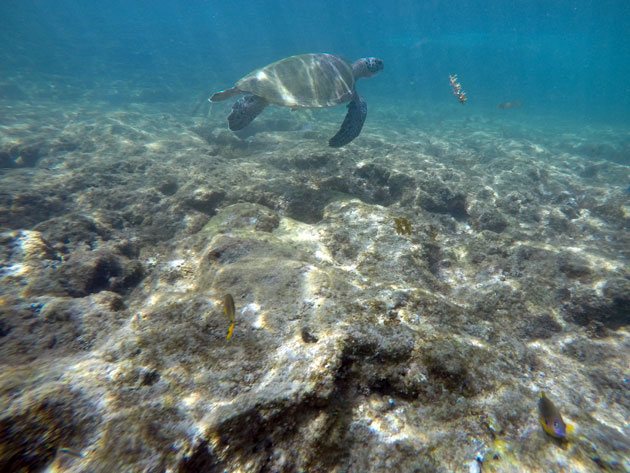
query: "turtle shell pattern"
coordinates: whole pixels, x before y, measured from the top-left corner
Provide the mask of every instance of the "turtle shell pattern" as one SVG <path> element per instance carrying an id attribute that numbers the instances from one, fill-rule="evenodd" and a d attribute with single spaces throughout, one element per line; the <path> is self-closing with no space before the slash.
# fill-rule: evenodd
<path id="1" fill-rule="evenodd" d="M 355 81 L 351 65 L 339 57 L 328 54 L 305 54 L 286 58 L 259 69 L 245 76 L 236 83 L 236 87 L 241 91 L 262 97 L 272 104 L 294 108 L 317 108 L 334 106 L 350 100 L 354 92 Z"/>

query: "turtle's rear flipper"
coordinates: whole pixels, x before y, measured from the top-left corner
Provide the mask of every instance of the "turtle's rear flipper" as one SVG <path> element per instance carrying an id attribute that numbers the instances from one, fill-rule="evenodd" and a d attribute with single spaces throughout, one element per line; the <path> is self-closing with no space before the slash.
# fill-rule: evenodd
<path id="1" fill-rule="evenodd" d="M 254 95 L 246 95 L 235 102 L 228 118 L 228 122 L 230 130 L 235 131 L 241 130 L 251 123 L 264 109 L 269 103 L 261 97 Z"/>
<path id="2" fill-rule="evenodd" d="M 232 97 L 244 93 L 235 87 L 230 88 L 213 94 L 210 98 L 210 102 L 216 102 L 226 100 Z"/>
<path id="3" fill-rule="evenodd" d="M 367 115 L 367 104 L 360 96 L 355 95 L 354 99 L 348 104 L 348 111 L 340 128 L 336 135 L 329 140 L 329 146 L 334 147 L 340 147 L 346 145 L 358 136 L 361 131 Z"/>

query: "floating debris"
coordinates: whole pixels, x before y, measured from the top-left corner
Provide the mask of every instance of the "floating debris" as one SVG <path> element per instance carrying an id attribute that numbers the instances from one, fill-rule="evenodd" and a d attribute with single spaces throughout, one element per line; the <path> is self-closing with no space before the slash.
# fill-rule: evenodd
<path id="1" fill-rule="evenodd" d="M 458 82 L 458 78 L 456 74 L 450 74 L 449 77 L 450 84 L 453 90 L 453 93 L 457 98 L 461 104 L 465 104 L 467 100 L 467 95 L 462 89 L 462 85 Z"/>
<path id="2" fill-rule="evenodd" d="M 412 227 L 410 222 L 407 218 L 401 217 L 394 217 L 395 228 L 396 232 L 400 235 L 411 235 Z"/>
<path id="3" fill-rule="evenodd" d="M 541 392 L 538 404 L 539 414 L 539 420 L 544 431 L 549 435 L 557 439 L 565 439 L 568 432 L 571 432 L 571 427 L 565 424 L 559 411 L 549 398 L 547 398 L 544 392 Z"/>
<path id="4" fill-rule="evenodd" d="M 223 299 L 224 312 L 230 321 L 230 325 L 227 333 L 226 340 L 230 340 L 233 334 L 235 326 L 235 305 L 234 300 L 231 294 L 226 294 Z"/>

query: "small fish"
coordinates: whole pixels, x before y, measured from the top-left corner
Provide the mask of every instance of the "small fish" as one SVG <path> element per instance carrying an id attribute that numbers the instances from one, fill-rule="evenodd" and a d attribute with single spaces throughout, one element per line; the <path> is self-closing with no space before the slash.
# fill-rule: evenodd
<path id="1" fill-rule="evenodd" d="M 559 411 L 548 397 L 547 398 L 544 392 L 541 392 L 538 404 L 539 414 L 539 421 L 544 431 L 549 435 L 557 439 L 565 439 L 568 431 L 570 431 L 570 427 L 565 424 Z"/>
<path id="2" fill-rule="evenodd" d="M 466 103 L 467 99 L 467 94 L 464 92 L 456 74 L 449 75 L 449 80 L 453 93 L 457 98 L 462 105 Z"/>
<path id="3" fill-rule="evenodd" d="M 226 294 L 223 299 L 224 313 L 228 317 L 230 321 L 230 325 L 227 333 L 226 340 L 230 340 L 233 334 L 235 326 L 235 305 L 234 300 L 231 294 Z"/>
<path id="4" fill-rule="evenodd" d="M 519 108 L 523 105 L 520 101 L 512 101 L 510 102 L 505 102 L 499 103 L 497 107 L 504 110 L 510 109 Z"/>
<path id="5" fill-rule="evenodd" d="M 67 448 L 63 447 L 65 448 L 60 448 L 58 449 L 58 453 L 75 457 L 80 458 L 85 458 L 85 455 L 78 451 Z"/>

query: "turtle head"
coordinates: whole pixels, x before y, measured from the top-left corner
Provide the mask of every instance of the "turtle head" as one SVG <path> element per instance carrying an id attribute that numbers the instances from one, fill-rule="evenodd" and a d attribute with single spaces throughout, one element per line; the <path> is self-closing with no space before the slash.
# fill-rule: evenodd
<path id="1" fill-rule="evenodd" d="M 368 57 L 359 59 L 352 64 L 352 67 L 355 79 L 366 77 L 370 77 L 379 72 L 383 69 L 384 65 L 382 60 L 378 58 L 372 57 Z"/>

